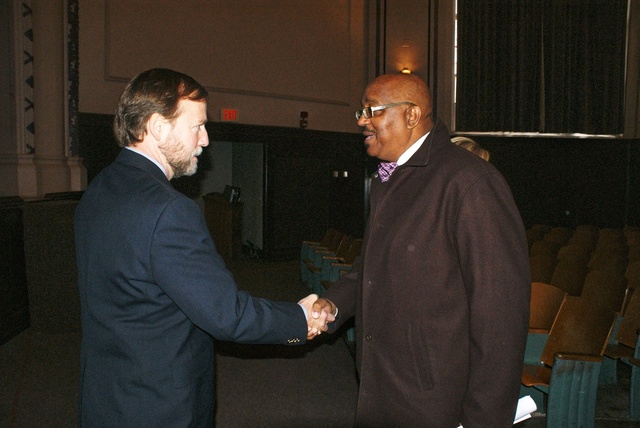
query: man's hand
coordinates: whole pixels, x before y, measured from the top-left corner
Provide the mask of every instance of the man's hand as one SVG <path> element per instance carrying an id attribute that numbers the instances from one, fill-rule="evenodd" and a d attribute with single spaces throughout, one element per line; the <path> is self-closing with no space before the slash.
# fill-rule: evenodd
<path id="1" fill-rule="evenodd" d="M 298 302 L 306 308 L 308 316 L 308 331 L 307 340 L 311 340 L 322 333 L 328 330 L 327 324 L 331 322 L 335 321 L 336 307 L 333 303 L 325 299 L 320 298 L 315 294 L 311 294 Z"/>

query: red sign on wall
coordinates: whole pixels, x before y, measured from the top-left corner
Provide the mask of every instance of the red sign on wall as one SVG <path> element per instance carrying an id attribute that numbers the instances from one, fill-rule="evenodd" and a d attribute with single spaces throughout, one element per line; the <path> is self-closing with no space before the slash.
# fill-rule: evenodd
<path id="1" fill-rule="evenodd" d="M 237 121 L 238 119 L 238 110 L 236 109 L 231 109 L 221 108 L 221 121 Z"/>

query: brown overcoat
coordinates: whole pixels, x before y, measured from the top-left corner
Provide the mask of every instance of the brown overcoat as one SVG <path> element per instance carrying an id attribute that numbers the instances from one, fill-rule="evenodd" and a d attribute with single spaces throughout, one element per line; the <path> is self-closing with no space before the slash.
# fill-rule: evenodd
<path id="1" fill-rule="evenodd" d="M 438 120 L 420 148 L 405 164 L 398 167 L 388 182 L 381 183 L 376 173 L 372 179 L 369 219 L 358 266 L 329 289 L 326 296 L 339 307 L 338 325 L 354 315 L 356 322 L 356 360 L 360 381 L 356 426 L 369 427 L 434 427 L 453 428 L 462 423 L 465 428 L 511 427 L 518 397 L 529 316 L 530 280 L 527 243 L 521 217 L 505 180 L 494 166 L 451 142 L 446 126 Z"/>

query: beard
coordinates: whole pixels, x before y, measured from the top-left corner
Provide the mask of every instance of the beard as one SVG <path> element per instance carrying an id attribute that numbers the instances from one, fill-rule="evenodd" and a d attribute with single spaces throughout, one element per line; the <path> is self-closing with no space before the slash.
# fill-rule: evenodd
<path id="1" fill-rule="evenodd" d="M 190 176 L 196 173 L 198 164 L 197 159 L 193 159 L 202 153 L 202 147 L 198 147 L 193 153 L 186 154 L 184 143 L 172 133 L 164 144 L 160 145 L 159 148 L 162 153 L 166 158 L 167 162 L 174 172 L 174 179 L 183 176 Z"/>

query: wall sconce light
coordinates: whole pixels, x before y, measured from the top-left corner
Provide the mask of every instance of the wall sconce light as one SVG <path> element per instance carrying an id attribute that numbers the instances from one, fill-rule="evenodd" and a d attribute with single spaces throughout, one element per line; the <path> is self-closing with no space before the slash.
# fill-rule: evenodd
<path id="1" fill-rule="evenodd" d="M 402 75 L 403 74 L 411 74 L 412 72 L 409 68 L 405 67 L 401 70 Z"/>

